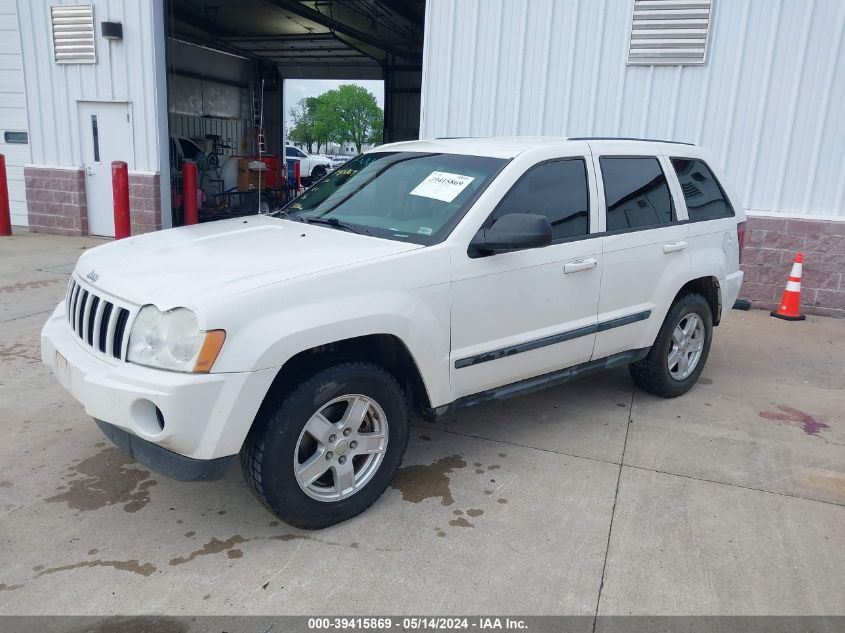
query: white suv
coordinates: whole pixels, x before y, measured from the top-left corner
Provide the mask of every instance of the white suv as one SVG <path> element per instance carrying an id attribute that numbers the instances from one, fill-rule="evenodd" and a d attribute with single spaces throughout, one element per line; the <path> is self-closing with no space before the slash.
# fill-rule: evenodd
<path id="1" fill-rule="evenodd" d="M 383 493 L 401 462 L 408 438 L 410 414 L 433 417 L 453 408 L 509 397 L 560 383 L 596 370 L 627 364 L 637 385 L 664 398 L 681 395 L 692 387 L 705 365 L 714 328 L 733 305 L 740 288 L 744 214 L 708 153 L 691 145 L 654 141 L 610 139 L 490 138 L 419 141 L 387 145 L 353 159 L 274 215 L 234 219 L 138 236 L 94 248 L 80 258 L 63 302 L 43 327 L 42 358 L 108 437 L 146 466 L 183 481 L 220 477 L 237 455 L 256 496 L 287 523 L 306 528 L 324 527 L 361 513 Z"/>

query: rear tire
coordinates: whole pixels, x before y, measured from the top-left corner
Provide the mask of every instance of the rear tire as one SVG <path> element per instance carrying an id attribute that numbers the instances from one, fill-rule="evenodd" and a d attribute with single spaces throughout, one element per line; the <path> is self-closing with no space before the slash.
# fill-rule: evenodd
<path id="1" fill-rule="evenodd" d="M 705 365 L 711 345 L 713 328 L 711 309 L 706 299 L 701 294 L 691 293 L 679 297 L 669 310 L 655 341 L 646 357 L 628 366 L 634 383 L 644 390 L 664 398 L 673 398 L 688 392 L 698 379 Z"/>
<path id="2" fill-rule="evenodd" d="M 319 529 L 347 520 L 364 511 L 377 500 L 388 486 L 401 462 L 407 445 L 409 431 L 405 395 L 395 378 L 384 369 L 371 363 L 351 362 L 332 366 L 313 375 L 291 389 L 280 401 L 262 408 L 243 447 L 241 461 L 244 476 L 258 499 L 273 513 L 288 524 L 305 529 Z"/>

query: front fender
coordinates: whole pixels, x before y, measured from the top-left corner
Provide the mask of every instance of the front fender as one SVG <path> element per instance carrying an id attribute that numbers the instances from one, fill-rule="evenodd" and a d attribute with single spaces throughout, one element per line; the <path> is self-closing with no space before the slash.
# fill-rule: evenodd
<path id="1" fill-rule="evenodd" d="M 449 292 L 448 283 L 406 291 L 376 291 L 338 297 L 325 296 L 322 300 L 291 305 L 264 312 L 244 326 L 228 332 L 224 348 L 213 368 L 213 372 L 255 371 L 281 367 L 296 354 L 316 347 L 351 338 L 377 334 L 393 335 L 403 342 L 417 364 L 433 407 L 451 401 L 448 377 L 449 339 Z"/>

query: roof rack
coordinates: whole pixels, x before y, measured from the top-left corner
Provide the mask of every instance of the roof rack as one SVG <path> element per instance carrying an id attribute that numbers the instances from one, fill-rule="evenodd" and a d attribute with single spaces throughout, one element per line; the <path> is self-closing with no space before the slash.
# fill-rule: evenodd
<path id="1" fill-rule="evenodd" d="M 647 142 L 664 143 L 679 144 L 683 145 L 694 146 L 694 143 L 679 141 L 645 138 L 623 137 L 568 137 L 567 140 L 578 141 L 605 140 L 611 141 L 615 140 L 634 141 Z"/>

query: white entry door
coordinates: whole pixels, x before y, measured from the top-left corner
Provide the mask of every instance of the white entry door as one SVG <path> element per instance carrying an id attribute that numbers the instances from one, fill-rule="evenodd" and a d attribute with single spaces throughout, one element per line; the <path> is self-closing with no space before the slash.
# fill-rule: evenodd
<path id="1" fill-rule="evenodd" d="M 83 155 L 83 168 L 85 172 L 89 233 L 93 235 L 115 236 L 111 172 L 111 162 L 118 160 L 131 162 L 132 144 L 127 103 L 101 102 L 81 102 L 79 106 L 80 120 L 80 133 Z"/>

